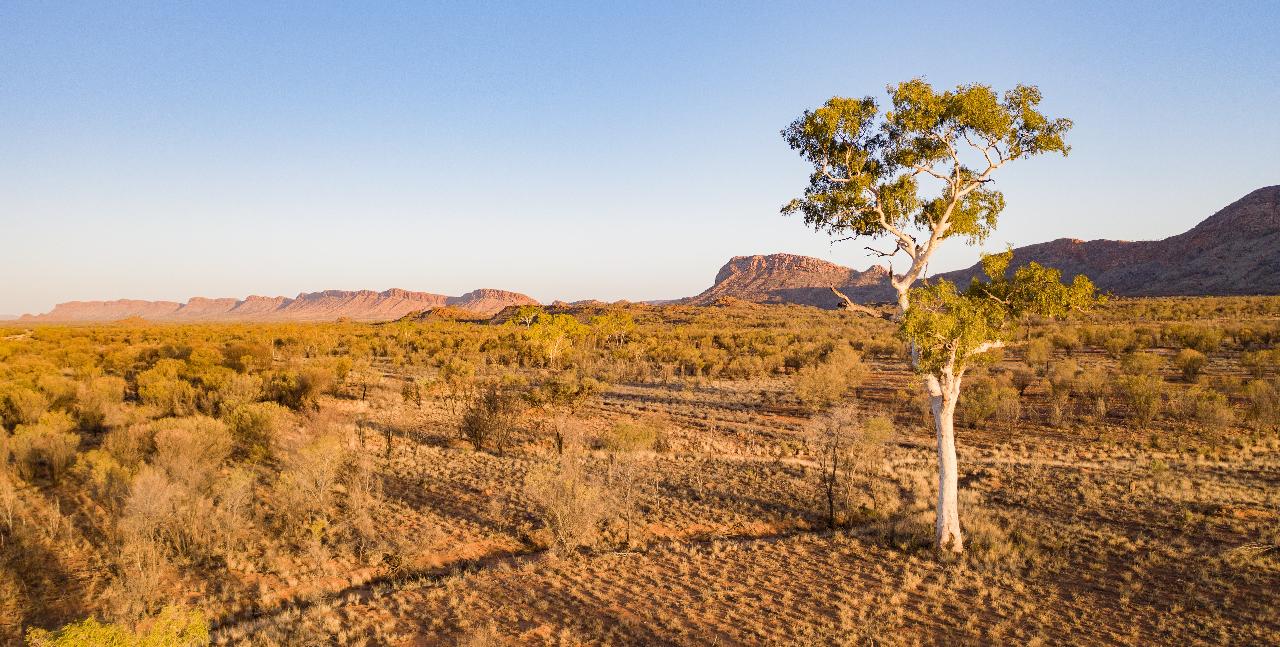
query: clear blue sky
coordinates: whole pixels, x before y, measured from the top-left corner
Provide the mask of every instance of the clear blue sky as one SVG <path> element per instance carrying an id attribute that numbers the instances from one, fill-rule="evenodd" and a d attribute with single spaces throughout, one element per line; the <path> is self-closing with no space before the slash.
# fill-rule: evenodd
<path id="1" fill-rule="evenodd" d="M 1002 88 L 1021 81 L 1041 86 L 1047 111 L 1075 119 L 1070 158 L 1037 159 L 1010 167 L 997 182 L 1010 203 L 991 247 L 1064 237 L 1159 238 L 1182 231 L 1250 190 L 1280 181 L 1280 3 L 995 3 L 680 4 L 298 3 L 51 3 L 8 0 L 0 12 L 0 313 L 38 312 L 69 299 L 271 295 L 332 288 L 403 288 L 456 294 L 479 286 L 513 289 L 544 299 L 679 297 L 703 290 L 730 255 L 784 251 L 812 255 L 861 268 L 872 263 L 855 243 L 835 245 L 777 210 L 804 187 L 806 168 L 777 135 L 793 117 L 833 95 L 882 95 L 885 84 L 923 75 L 937 86 L 976 81 Z M 979 253 L 956 242 L 935 264 L 936 272 L 969 265 Z"/>

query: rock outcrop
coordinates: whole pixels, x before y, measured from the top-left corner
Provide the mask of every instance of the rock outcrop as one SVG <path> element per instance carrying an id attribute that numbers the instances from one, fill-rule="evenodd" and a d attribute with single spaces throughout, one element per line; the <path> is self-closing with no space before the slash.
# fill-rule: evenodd
<path id="1" fill-rule="evenodd" d="M 808 305 L 826 309 L 835 309 L 841 305 L 841 300 L 830 291 L 834 286 L 854 301 L 865 303 L 892 301 L 895 297 L 888 280 L 888 270 L 880 266 L 874 266 L 865 271 L 859 271 L 816 258 L 790 254 L 775 254 L 734 257 L 720 269 L 712 286 L 700 294 L 681 301 L 693 305 L 712 305 L 730 298 L 756 303 L 790 303 Z"/>

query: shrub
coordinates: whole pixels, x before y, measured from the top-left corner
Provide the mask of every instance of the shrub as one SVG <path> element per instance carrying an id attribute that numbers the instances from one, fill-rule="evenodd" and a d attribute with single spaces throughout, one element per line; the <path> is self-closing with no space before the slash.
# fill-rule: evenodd
<path id="1" fill-rule="evenodd" d="M 1226 397 L 1222 394 L 1213 390 L 1196 387 L 1183 394 L 1180 403 L 1180 407 L 1182 415 L 1210 428 L 1219 429 L 1230 425 L 1234 419 L 1234 413 Z"/>
<path id="2" fill-rule="evenodd" d="M 552 536 L 552 550 L 561 551 L 594 546 L 598 541 L 600 527 L 606 516 L 606 498 L 603 488 L 587 473 L 579 451 L 566 451 L 556 464 L 537 466 L 529 470 L 525 480 L 525 490 Z"/>
<path id="3" fill-rule="evenodd" d="M 1207 356 L 1203 353 L 1192 348 L 1183 348 L 1175 357 L 1174 361 L 1186 382 L 1195 382 L 1198 378 L 1207 362 Z"/>
<path id="4" fill-rule="evenodd" d="M 866 419 L 850 408 L 839 408 L 813 420 L 808 427 L 807 440 L 818 460 L 817 492 L 829 527 L 833 528 L 851 521 L 855 494 L 865 489 L 869 494 L 872 509 L 878 508 L 881 503 L 875 479 L 883 469 L 887 443 L 893 433 L 893 422 L 885 417 Z"/>
<path id="5" fill-rule="evenodd" d="M 274 372 L 265 387 L 266 397 L 294 410 L 301 410 L 305 408 L 315 408 L 317 399 L 322 394 L 331 390 L 335 383 L 333 371 L 319 366 L 309 366 L 299 370 L 287 370 Z"/>
<path id="6" fill-rule="evenodd" d="M 803 406 L 812 411 L 816 411 L 836 403 L 852 389 L 860 385 L 867 375 L 867 369 L 860 356 L 848 346 L 842 346 L 831 352 L 818 364 L 801 368 L 795 379 L 794 394 Z"/>
<path id="7" fill-rule="evenodd" d="M 0 396 L 0 420 L 6 426 L 12 428 L 22 424 L 31 424 L 37 422 L 42 414 L 48 409 L 48 400 L 39 392 L 22 386 L 10 385 Z"/>
<path id="8" fill-rule="evenodd" d="M 481 451 L 487 446 L 492 446 L 495 452 L 501 453 L 509 439 L 513 427 L 521 411 L 519 398 L 495 384 L 491 384 L 482 390 L 479 397 L 472 401 L 463 413 L 460 425 L 460 431 L 463 438 L 471 443 L 476 451 Z"/>
<path id="9" fill-rule="evenodd" d="M 1280 348 L 1279 349 L 1265 350 L 1248 351 L 1241 354 L 1240 362 L 1250 373 L 1254 378 L 1262 378 L 1270 371 L 1280 370 Z"/>
<path id="10" fill-rule="evenodd" d="M 9 442 L 20 476 L 29 481 L 43 475 L 51 481 L 57 481 L 74 460 L 80 436 L 73 432 L 77 423 L 65 412 L 49 412 L 41 415 L 38 423 L 18 426 Z"/>
<path id="11" fill-rule="evenodd" d="M 154 430 L 150 423 L 140 423 L 127 426 L 114 428 L 107 433 L 103 440 L 101 448 L 108 452 L 122 465 L 131 470 L 135 469 L 145 460 L 151 456 L 155 449 L 154 436 Z"/>
<path id="12" fill-rule="evenodd" d="M 185 416 L 195 413 L 198 391 L 190 382 L 180 377 L 186 366 L 182 361 L 171 359 L 161 359 L 151 368 L 137 375 L 138 396 L 141 401 L 156 408 L 163 416 Z"/>
<path id="13" fill-rule="evenodd" d="M 1120 383 L 1123 394 L 1129 407 L 1133 419 L 1141 424 L 1148 424 L 1155 419 L 1161 410 L 1163 391 L 1163 383 L 1159 378 L 1148 375 L 1130 375 L 1123 378 Z"/>
<path id="14" fill-rule="evenodd" d="M 223 419 L 229 430 L 233 439 L 233 450 L 236 456 L 255 462 L 265 460 L 274 454 L 280 428 L 288 418 L 289 414 L 285 408 L 273 402 L 241 404 L 230 410 Z"/>
<path id="15" fill-rule="evenodd" d="M 154 440 L 156 449 L 154 464 L 161 469 L 172 479 L 198 492 L 208 491 L 222 464 L 229 458 L 233 443 L 231 435 L 224 424 L 214 419 L 202 416 L 188 418 L 166 419 L 154 422 Z"/>
<path id="16" fill-rule="evenodd" d="M 1246 415 L 1255 425 L 1266 427 L 1275 427 L 1280 425 L 1280 389 L 1271 383 L 1261 380 L 1252 380 L 1245 386 L 1245 396 L 1247 403 Z"/>
<path id="17" fill-rule="evenodd" d="M 202 613 L 167 606 L 158 616 L 144 623 L 145 629 L 133 632 L 117 624 L 103 624 L 92 618 L 66 626 L 56 631 L 51 631 L 35 628 L 29 630 L 26 637 L 27 644 L 33 647 L 191 647 L 208 644 L 210 639 L 209 625 Z"/>
<path id="18" fill-rule="evenodd" d="M 653 421 L 643 420 L 630 420 L 617 423 L 601 434 L 600 441 L 601 448 L 613 452 L 627 452 L 651 450 L 664 444 L 661 430 Z"/>
<path id="19" fill-rule="evenodd" d="M 1052 355 L 1053 346 L 1049 339 L 1041 338 L 1036 338 L 1026 343 L 1024 350 L 1024 363 L 1039 375 L 1044 375 Z"/>
<path id="20" fill-rule="evenodd" d="M 1121 360 L 1121 369 L 1124 374 L 1130 376 L 1152 376 L 1157 374 L 1163 362 L 1159 356 L 1151 352 L 1133 352 L 1125 355 Z"/>
<path id="21" fill-rule="evenodd" d="M 973 427 L 993 420 L 1004 424 L 1011 424 L 1021 417 L 1021 406 L 1019 393 L 1015 388 L 999 380 L 984 376 L 973 380 L 962 392 L 957 406 L 959 417 Z"/>

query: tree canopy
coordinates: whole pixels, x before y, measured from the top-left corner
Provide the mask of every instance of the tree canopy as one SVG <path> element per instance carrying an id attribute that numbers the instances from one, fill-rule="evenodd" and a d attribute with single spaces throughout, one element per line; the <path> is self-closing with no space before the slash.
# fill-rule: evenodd
<path id="1" fill-rule="evenodd" d="M 909 269 L 893 278 L 894 286 L 903 292 L 920 276 L 939 241 L 958 235 L 973 245 L 984 241 L 994 228 L 1005 203 L 1002 193 L 987 186 L 994 171 L 1013 160 L 1052 152 L 1069 153 L 1064 137 L 1073 124 L 1069 119 L 1048 117 L 1037 109 L 1042 95 L 1035 86 L 1019 85 L 1001 95 L 987 85 L 971 84 L 940 92 L 919 77 L 888 88 L 891 108 L 882 111 L 874 98 L 833 97 L 818 109 L 806 111 L 781 132 L 786 142 L 814 167 L 803 195 L 782 208 L 785 214 L 802 214 L 807 225 L 836 236 L 891 238 L 895 247 L 884 256 L 904 253 L 912 260 Z"/>

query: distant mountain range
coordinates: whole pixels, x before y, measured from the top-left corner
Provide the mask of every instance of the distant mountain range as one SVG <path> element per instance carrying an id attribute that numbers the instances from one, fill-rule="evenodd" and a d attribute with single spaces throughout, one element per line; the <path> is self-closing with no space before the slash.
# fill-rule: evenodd
<path id="1" fill-rule="evenodd" d="M 59 304 L 49 313 L 38 315 L 25 315 L 18 319 L 23 322 L 76 322 L 113 321 L 135 317 L 155 321 L 330 321 L 344 318 L 359 321 L 385 321 L 398 319 L 410 314 L 446 306 L 490 317 L 508 306 L 538 303 L 533 299 L 520 293 L 491 289 L 478 289 L 456 297 L 396 289 L 381 292 L 332 290 L 299 294 L 296 298 L 252 296 L 243 299 L 194 297 L 186 302 L 129 300 L 101 301 L 77 301 Z"/>
<path id="2" fill-rule="evenodd" d="M 1084 273 L 1104 291 L 1121 296 L 1224 295 L 1280 294 L 1280 189 L 1280 185 L 1258 189 L 1222 209 L 1187 232 L 1158 241 L 1130 241 L 1061 239 L 1014 249 L 1013 268 L 1034 261 L 1063 270 L 1064 281 Z M 527 295 L 501 290 L 479 289 L 457 297 L 395 289 L 380 292 L 333 290 L 300 294 L 295 298 L 251 296 L 244 299 L 195 297 L 186 302 L 122 300 L 59 303 L 50 313 L 18 317 L 20 322 L 73 322 L 112 321 L 135 317 L 156 321 L 325 321 L 343 318 L 360 321 L 390 321 L 442 308 L 440 317 L 459 318 L 467 312 L 487 319 L 509 306 L 538 303 Z M 698 295 L 660 304 L 710 305 L 735 299 L 758 303 L 793 303 L 834 310 L 842 302 L 831 290 L 832 286 L 859 303 L 891 302 L 896 297 L 888 283 L 888 269 L 876 265 L 862 272 L 817 258 L 782 253 L 734 257 L 720 269 L 712 286 Z M 963 285 L 982 273 L 979 264 L 969 268 L 936 275 Z"/>
<path id="3" fill-rule="evenodd" d="M 1158 241 L 1131 241 L 1061 239 L 1014 249 L 1013 268 L 1033 261 L 1062 270 L 1064 281 L 1082 273 L 1091 278 L 1103 291 L 1122 296 L 1223 295 L 1280 294 L 1280 185 L 1257 189 L 1209 217 L 1190 231 Z M 894 294 L 887 281 L 888 270 L 876 265 L 863 272 L 815 258 L 786 254 L 735 257 L 722 267 L 711 287 L 699 295 L 683 299 L 682 303 L 705 305 L 730 297 L 758 303 L 796 303 L 831 309 L 839 307 L 841 300 L 829 290 L 833 285 L 856 302 L 867 303 L 894 301 Z M 974 277 L 985 278 L 978 263 L 970 268 L 936 275 L 965 286 Z"/>
<path id="4" fill-rule="evenodd" d="M 1131 241 L 1061 239 L 1014 249 L 1013 268 L 1033 261 L 1062 270 L 1064 279 L 1069 280 L 1077 274 L 1086 274 L 1104 291 L 1123 296 L 1164 296 L 1280 294 L 1280 184 L 1255 190 L 1220 210 L 1187 232 L 1157 241 Z M 937 275 L 966 286 L 972 277 L 984 277 L 978 264 L 969 268 Z"/>

